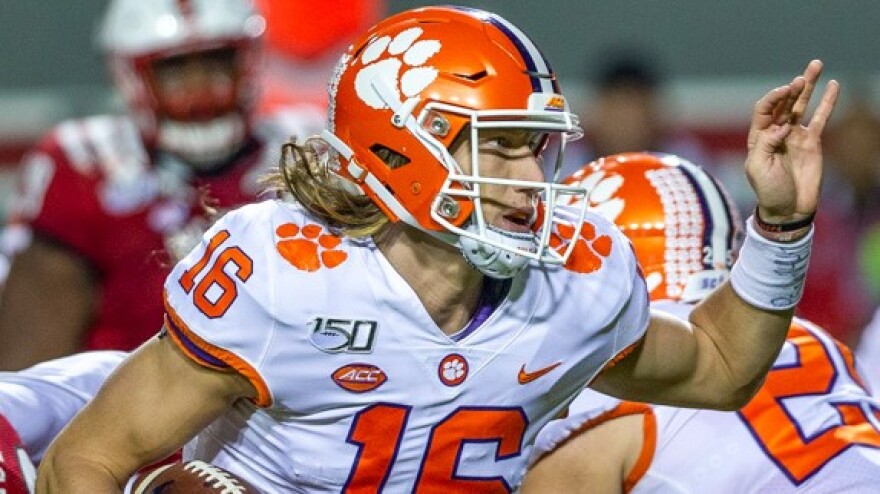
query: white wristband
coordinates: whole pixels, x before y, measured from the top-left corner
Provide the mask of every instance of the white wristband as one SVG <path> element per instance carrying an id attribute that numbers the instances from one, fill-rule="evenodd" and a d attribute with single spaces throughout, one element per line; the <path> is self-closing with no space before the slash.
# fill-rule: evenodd
<path id="1" fill-rule="evenodd" d="M 813 237 L 812 226 L 806 236 L 794 242 L 784 243 L 768 240 L 755 231 L 754 220 L 751 216 L 746 223 L 746 237 L 738 258 L 732 269 L 730 278 L 732 288 L 743 300 L 758 308 L 777 311 L 790 309 L 796 306 L 802 295 Z"/>

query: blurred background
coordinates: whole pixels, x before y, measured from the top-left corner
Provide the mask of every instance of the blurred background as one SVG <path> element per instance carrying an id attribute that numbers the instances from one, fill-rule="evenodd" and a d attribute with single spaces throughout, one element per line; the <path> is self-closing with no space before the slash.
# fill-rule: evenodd
<path id="1" fill-rule="evenodd" d="M 809 1 L 797 0 L 710 2 L 696 0 L 587 2 L 571 0 L 484 0 L 458 2 L 498 13 L 520 27 L 534 39 L 554 65 L 569 100 L 582 116 L 588 139 L 573 149 L 572 169 L 600 155 L 624 151 L 649 150 L 675 152 L 710 169 L 732 193 L 746 216 L 754 205 L 740 168 L 745 148 L 745 132 L 753 103 L 768 89 L 787 82 L 814 57 L 826 63 L 826 76 L 842 82 L 843 91 L 828 134 L 828 172 L 816 244 L 805 303 L 814 309 L 807 315 L 851 342 L 876 308 L 880 281 L 880 244 L 877 223 L 880 212 L 880 120 L 877 115 L 880 98 L 880 5 L 871 0 Z M 0 9 L 0 216 L 6 209 L 19 159 L 40 135 L 62 119 L 122 110 L 122 103 L 111 88 L 103 58 L 94 47 L 93 34 L 106 0 L 3 0 Z M 353 35 L 387 14 L 432 3 L 407 0 L 262 0 L 269 18 L 264 103 L 270 106 L 292 102 L 325 103 L 324 86 L 335 59 Z"/>

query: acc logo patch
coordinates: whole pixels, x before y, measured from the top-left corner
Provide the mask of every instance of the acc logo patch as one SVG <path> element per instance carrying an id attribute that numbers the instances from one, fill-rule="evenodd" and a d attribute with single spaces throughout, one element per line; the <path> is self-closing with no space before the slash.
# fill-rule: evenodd
<path id="1" fill-rule="evenodd" d="M 364 363 L 355 363 L 341 367 L 332 373 L 332 378 L 335 383 L 342 388 L 348 391 L 356 393 L 361 393 L 375 390 L 387 381 L 387 375 L 379 368 L 373 365 Z"/>

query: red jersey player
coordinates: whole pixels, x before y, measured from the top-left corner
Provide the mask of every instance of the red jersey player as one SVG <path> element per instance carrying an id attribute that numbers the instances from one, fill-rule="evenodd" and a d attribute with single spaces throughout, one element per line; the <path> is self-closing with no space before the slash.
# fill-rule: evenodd
<path id="1" fill-rule="evenodd" d="M 251 201 L 259 189 L 257 179 L 264 166 L 278 160 L 270 154 L 278 147 L 265 144 L 275 135 L 291 136 L 290 118 L 261 121 L 253 118 L 260 40 L 266 22 L 245 0 L 199 1 L 114 0 L 109 4 L 98 38 L 129 111 L 127 116 L 98 116 L 62 123 L 45 136 L 24 160 L 22 193 L 4 241 L 7 253 L 15 253 L 0 307 L 0 369 L 19 369 L 40 361 L 86 349 L 132 349 L 153 335 L 162 322 L 162 282 L 179 254 L 189 250 L 209 222 L 204 204 L 223 209 Z"/>

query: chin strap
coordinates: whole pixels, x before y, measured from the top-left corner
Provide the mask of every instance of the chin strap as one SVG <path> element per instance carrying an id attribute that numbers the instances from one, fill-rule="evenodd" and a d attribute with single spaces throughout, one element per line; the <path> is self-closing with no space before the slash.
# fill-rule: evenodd
<path id="1" fill-rule="evenodd" d="M 495 279 L 506 279 L 511 278 L 520 272 L 528 263 L 528 258 L 524 256 L 502 248 L 484 242 L 471 237 L 462 235 L 458 239 L 456 245 L 460 250 L 467 261 L 485 275 Z M 536 251 L 535 237 L 533 233 L 518 233 L 506 231 L 488 224 L 485 233 L 486 238 L 509 247 L 532 252 Z M 476 229 L 472 224 L 465 229 L 473 233 L 477 233 Z"/>

